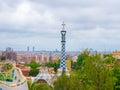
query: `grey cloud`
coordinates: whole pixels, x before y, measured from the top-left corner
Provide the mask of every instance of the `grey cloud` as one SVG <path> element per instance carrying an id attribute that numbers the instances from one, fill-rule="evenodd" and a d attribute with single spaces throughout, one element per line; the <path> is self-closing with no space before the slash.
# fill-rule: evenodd
<path id="1" fill-rule="evenodd" d="M 116 48 L 114 47 L 119 48 L 120 43 L 116 41 L 120 39 L 118 32 L 119 34 L 120 24 L 120 12 L 119 10 L 120 6 L 120 1 L 118 0 L 106 0 L 102 1 L 98 0 L 59 0 L 61 1 L 53 0 L 1 0 L 0 3 L 0 38 L 4 38 L 6 40 L 0 44 L 4 45 L 6 44 L 10 45 L 14 45 L 11 43 L 19 42 L 19 46 L 17 43 L 15 47 L 20 46 L 20 44 L 22 49 L 25 44 L 21 42 L 29 41 L 32 43 L 27 43 L 33 45 L 33 43 L 38 44 L 34 42 L 36 39 L 40 39 L 42 41 L 37 43 L 41 44 L 41 48 L 43 47 L 44 49 L 48 47 L 54 49 L 55 42 L 59 42 L 56 40 L 60 40 L 60 31 L 62 27 L 61 26 L 62 21 L 65 21 L 66 25 L 67 34 L 67 38 L 68 42 L 67 43 L 70 50 L 77 50 L 80 46 L 81 48 L 88 47 L 99 48 L 100 46 L 101 50 L 104 46 L 107 48 L 112 48 L 110 47 Z M 48 42 L 44 42 L 49 38 L 49 43 L 52 42 L 51 45 L 53 42 L 53 45 L 47 46 Z M 99 30 L 95 29 L 100 26 Z M 25 40 L 22 40 L 24 36 Z M 100 41 L 97 43 L 96 45 L 96 41 Z M 14 42 L 11 40 L 14 39 Z M 107 44 L 111 44 L 107 46 Z M 71 46 L 73 47 L 69 47 L 69 45 Z"/>

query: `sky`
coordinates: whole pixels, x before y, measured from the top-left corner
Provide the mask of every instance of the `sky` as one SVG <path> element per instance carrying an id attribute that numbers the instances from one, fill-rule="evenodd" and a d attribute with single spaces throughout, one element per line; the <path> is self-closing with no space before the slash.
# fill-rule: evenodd
<path id="1" fill-rule="evenodd" d="M 64 21 L 66 25 L 65 28 L 66 32 L 67 30 L 66 39 L 66 50 L 69 51 L 77 51 L 82 50 L 86 48 L 91 48 L 94 50 L 120 50 L 120 0 L 0 0 L 0 50 L 5 50 L 6 47 L 12 47 L 15 51 L 27 50 L 27 46 L 29 46 L 31 51 L 33 46 L 35 47 L 35 50 L 46 50 L 50 51 L 55 50 L 60 50 L 61 48 L 61 36 L 60 32 L 62 29 L 61 23 Z"/>

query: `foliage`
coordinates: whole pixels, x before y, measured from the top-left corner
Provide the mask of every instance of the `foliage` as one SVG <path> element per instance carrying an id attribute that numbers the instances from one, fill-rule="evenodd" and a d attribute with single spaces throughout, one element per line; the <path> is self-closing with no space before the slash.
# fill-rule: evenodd
<path id="1" fill-rule="evenodd" d="M 28 89 L 31 90 L 52 90 L 52 88 L 46 84 L 42 84 L 34 82 L 33 84 L 31 81 L 28 81 Z"/>
<path id="2" fill-rule="evenodd" d="M 38 84 L 37 83 L 36 88 L 35 90 L 52 90 L 52 88 L 46 84 L 44 83 L 40 83 L 42 84 Z"/>
<path id="3" fill-rule="evenodd" d="M 111 55 L 113 54 L 106 54 L 102 55 L 104 56 L 104 63 L 109 64 L 115 63 L 115 58 Z"/>
<path id="4" fill-rule="evenodd" d="M 60 64 L 60 60 L 57 61 L 59 62 L 47 62 L 45 65 L 45 66 L 50 67 L 54 67 L 54 71 L 57 72 L 58 67 L 59 69 Z"/>
<path id="5" fill-rule="evenodd" d="M 2 61 L 5 60 L 5 56 L 1 56 L 0 60 Z"/>
<path id="6" fill-rule="evenodd" d="M 33 84 L 31 81 L 28 81 L 28 89 L 31 90 L 35 90 L 36 86 L 36 85 L 35 81 Z"/>
<path id="7" fill-rule="evenodd" d="M 116 62 L 115 62 L 113 70 L 112 69 L 112 74 L 114 78 L 113 77 L 114 81 L 114 86 L 115 90 L 120 90 L 120 65 Z"/>
<path id="8" fill-rule="evenodd" d="M 90 53 L 87 48 L 85 51 L 84 51 L 79 55 L 76 63 L 72 62 L 72 69 L 73 69 L 70 73 L 70 77 L 66 76 L 64 72 L 62 75 L 63 76 L 58 77 L 56 81 L 54 83 L 54 90 L 120 90 L 120 66 L 114 57 L 113 58 L 111 54 L 104 54 L 102 58 L 101 55 L 97 53 L 92 55 Z M 32 88 L 28 90 L 52 90 L 51 87 L 45 84 L 42 84 L 32 83 L 31 86 L 27 85 Z M 55 66 L 59 68 L 59 63 L 48 62 L 47 64 L 46 62 L 46 66 L 51 67 L 55 67 Z M 34 73 L 33 71 L 32 73 Z"/>
<path id="9" fill-rule="evenodd" d="M 70 83 L 69 79 L 70 81 L 69 77 L 68 77 L 64 74 L 62 74 L 62 76 L 58 78 L 58 79 L 54 84 L 54 90 L 70 90 Z"/>
<path id="10" fill-rule="evenodd" d="M 77 62 L 73 62 L 71 59 L 71 67 L 72 69 L 76 69 L 76 66 Z"/>
<path id="11" fill-rule="evenodd" d="M 111 75 L 109 70 L 107 66 L 103 61 L 102 59 L 101 61 L 101 58 L 99 54 L 95 54 L 97 55 L 93 55 L 88 58 L 84 61 L 84 63 L 82 71 L 82 76 L 81 81 L 82 79 L 82 89 L 89 90 L 87 89 L 91 90 L 89 89 L 94 90 L 113 90 L 113 88 L 112 75 Z"/>
<path id="12" fill-rule="evenodd" d="M 101 55 L 96 53 L 97 54 L 90 55 L 89 51 L 88 50 L 84 50 L 78 57 L 78 59 L 76 63 L 72 63 L 72 67 L 74 64 L 73 70 L 70 77 L 63 75 L 57 79 L 58 80 L 54 83 L 55 89 L 56 90 L 115 90 L 120 90 L 120 67 L 118 63 L 116 61 L 114 57 L 113 58 L 111 54 L 104 55 L 104 57 L 101 57 Z M 108 69 L 111 68 L 113 69 Z"/>
<path id="13" fill-rule="evenodd" d="M 8 70 L 12 69 L 13 65 L 10 63 L 6 63 L 5 65 L 4 63 L 3 69 L 4 71 L 8 71 Z"/>
<path id="14" fill-rule="evenodd" d="M 4 81 L 2 80 L 4 80 L 4 76 L 1 72 L 0 75 L 0 80 Z"/>
<path id="15" fill-rule="evenodd" d="M 33 61 L 32 61 L 28 64 L 24 64 L 27 66 L 29 66 L 33 69 L 35 69 L 41 66 L 40 64 Z"/>
<path id="16" fill-rule="evenodd" d="M 12 75 L 12 71 L 9 71 L 5 73 L 0 73 L 0 80 L 5 81 L 12 82 L 13 80 Z"/>
<path id="17" fill-rule="evenodd" d="M 76 65 L 76 68 L 77 70 L 80 69 L 81 66 L 84 60 L 89 57 L 90 53 L 88 50 L 89 49 L 85 49 L 78 57 Z"/>
<path id="18" fill-rule="evenodd" d="M 36 76 L 39 72 L 39 71 L 38 67 L 42 66 L 40 64 L 33 61 L 32 60 L 29 64 L 25 64 L 25 66 L 27 66 L 31 67 L 31 69 L 29 73 L 30 76 Z"/>
<path id="19" fill-rule="evenodd" d="M 54 67 L 54 64 L 56 63 L 52 62 L 49 62 L 45 63 L 45 66 L 50 67 Z"/>
<path id="20" fill-rule="evenodd" d="M 80 90 L 80 80 L 78 74 L 75 72 L 71 73 L 71 76 L 70 77 L 66 76 L 64 72 L 63 72 L 62 76 L 61 76 L 57 79 L 58 80 L 54 82 L 54 90 Z"/>
<path id="21" fill-rule="evenodd" d="M 30 70 L 29 75 L 30 76 L 35 76 L 39 73 L 39 69 L 34 69 L 34 68 Z"/>

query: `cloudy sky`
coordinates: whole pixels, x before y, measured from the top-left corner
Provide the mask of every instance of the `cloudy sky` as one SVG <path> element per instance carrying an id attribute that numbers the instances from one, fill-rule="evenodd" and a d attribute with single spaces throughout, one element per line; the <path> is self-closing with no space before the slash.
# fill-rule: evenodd
<path id="1" fill-rule="evenodd" d="M 34 45 L 37 51 L 38 50 L 53 50 L 57 49 L 60 50 L 61 44 L 61 37 L 60 32 L 62 27 L 61 25 L 63 21 L 67 24 L 65 28 L 67 32 L 66 40 L 67 40 L 66 46 L 67 50 L 67 51 L 71 51 L 80 50 L 87 48 L 91 48 L 95 50 L 113 50 L 120 49 L 120 0 L 0 0 L 0 50 L 5 50 L 6 47 L 11 47 L 15 49 L 13 50 L 26 50 L 27 46 L 30 46 L 31 50 Z"/>

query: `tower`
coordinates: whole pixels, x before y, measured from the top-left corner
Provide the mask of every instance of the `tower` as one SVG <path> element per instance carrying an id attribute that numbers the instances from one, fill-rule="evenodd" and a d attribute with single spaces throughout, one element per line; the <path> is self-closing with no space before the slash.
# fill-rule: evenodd
<path id="1" fill-rule="evenodd" d="M 26 61 L 28 64 L 29 60 L 29 45 L 27 48 L 27 61 Z"/>
<path id="2" fill-rule="evenodd" d="M 29 52 L 29 45 L 27 48 L 27 52 Z"/>
<path id="3" fill-rule="evenodd" d="M 35 47 L 33 45 L 33 53 L 35 51 Z"/>
<path id="4" fill-rule="evenodd" d="M 61 55 L 60 68 L 65 69 L 66 69 L 66 62 L 65 49 L 66 40 L 65 36 L 66 36 L 65 26 L 64 21 L 62 25 L 63 27 L 61 31 L 61 37 L 62 35 L 61 39 L 62 38 L 61 43 L 62 47 L 61 45 Z"/>
<path id="5" fill-rule="evenodd" d="M 65 25 L 63 21 L 62 27 L 63 27 L 61 31 L 61 37 L 62 35 L 61 39 L 62 37 L 61 43 L 62 47 L 61 45 L 61 53 L 60 64 L 60 68 L 58 70 L 57 76 L 61 76 L 64 69 L 65 71 L 67 76 L 70 76 L 69 71 L 66 67 L 66 62 L 65 49 L 66 39 L 65 35 L 66 37 Z"/>

